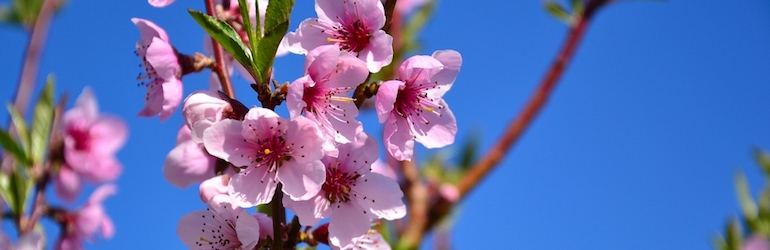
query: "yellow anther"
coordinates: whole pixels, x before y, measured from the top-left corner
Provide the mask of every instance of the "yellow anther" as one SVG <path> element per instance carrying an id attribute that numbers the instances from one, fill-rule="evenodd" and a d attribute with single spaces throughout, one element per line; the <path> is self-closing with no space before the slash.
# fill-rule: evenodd
<path id="1" fill-rule="evenodd" d="M 428 107 L 422 106 L 423 109 L 429 111 L 429 112 L 433 112 L 434 110 L 434 108 L 430 107 Z"/>
<path id="2" fill-rule="evenodd" d="M 273 152 L 269 149 L 265 149 L 264 152 L 264 154 L 270 154 Z"/>
<path id="3" fill-rule="evenodd" d="M 201 237 L 200 236 L 199 240 L 204 242 L 211 243 L 212 243 L 212 241 L 205 239 L 207 238 Z"/>
<path id="4" fill-rule="evenodd" d="M 349 103 L 353 100 L 353 98 L 345 97 L 335 96 L 333 96 L 328 99 L 334 101 L 339 101 Z"/>

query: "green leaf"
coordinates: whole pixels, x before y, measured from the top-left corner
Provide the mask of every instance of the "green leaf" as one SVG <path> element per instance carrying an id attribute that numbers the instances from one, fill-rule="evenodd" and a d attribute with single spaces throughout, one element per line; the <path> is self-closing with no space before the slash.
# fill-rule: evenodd
<path id="1" fill-rule="evenodd" d="M 741 249 L 743 238 L 741 226 L 737 219 L 732 219 L 727 226 L 726 233 L 726 242 L 729 249 L 733 250 L 737 250 Z"/>
<path id="2" fill-rule="evenodd" d="M 30 148 L 29 144 L 30 142 L 29 134 L 29 130 L 23 116 L 15 110 L 11 104 L 7 104 L 7 108 L 10 115 L 20 142 L 22 148 L 25 152 L 29 152 Z"/>
<path id="3" fill-rule="evenodd" d="M 756 148 L 754 151 L 756 161 L 757 161 L 760 166 L 765 172 L 765 173 L 769 178 L 770 176 L 770 154 L 762 149 Z"/>
<path id="4" fill-rule="evenodd" d="M 39 96 L 34 109 L 32 125 L 30 136 L 30 159 L 33 164 L 41 163 L 48 147 L 48 140 L 53 122 L 55 108 L 53 103 L 54 93 L 54 79 L 52 75 L 49 75 L 47 79 L 45 87 Z"/>
<path id="5" fill-rule="evenodd" d="M 544 1 L 544 6 L 547 12 L 552 15 L 556 19 L 561 21 L 570 26 L 572 26 L 574 22 L 574 18 L 561 4 L 551 1 L 546 1 L 545 3 Z"/>
<path id="6" fill-rule="evenodd" d="M 249 15 L 249 9 L 253 7 L 256 10 L 258 10 L 258 1 L 254 1 L 255 6 L 250 6 L 247 0 L 238 0 L 240 13 L 244 23 L 244 29 L 246 30 L 249 41 L 249 45 L 250 49 L 252 55 L 257 54 L 256 48 L 260 38 L 261 38 L 261 29 L 255 29 L 251 22 L 251 19 Z M 260 27 L 260 20 L 258 17 L 255 22 L 257 22 L 256 27 Z"/>
<path id="7" fill-rule="evenodd" d="M 252 54 L 248 47 L 244 44 L 242 40 L 235 30 L 230 25 L 223 21 L 217 19 L 204 13 L 190 9 L 188 11 L 195 21 L 234 58 L 240 63 L 248 68 L 249 67 L 253 67 Z"/>
<path id="8" fill-rule="evenodd" d="M 29 159 L 26 154 L 22 149 L 10 135 L 4 130 L 0 129 L 0 143 L 5 151 L 11 154 L 17 162 L 23 165 L 27 166 L 31 166 Z"/>
<path id="9" fill-rule="evenodd" d="M 33 184 L 31 178 L 24 176 L 18 171 L 13 171 L 13 173 L 9 176 L 5 174 L 0 174 L 0 193 L 11 210 L 13 214 L 19 214 L 23 212 L 27 203 L 26 200 L 30 193 L 32 185 Z"/>
<path id="10" fill-rule="evenodd" d="M 258 53 L 256 56 L 255 66 L 260 78 L 256 84 L 269 84 L 268 78 L 270 76 L 269 72 L 274 60 L 277 49 L 289 27 L 289 20 L 294 4 L 294 0 L 270 0 L 266 12 L 264 34 L 258 44 Z"/>
<path id="11" fill-rule="evenodd" d="M 736 192 L 737 192 L 740 205 L 743 211 L 744 216 L 747 221 L 752 221 L 756 219 L 758 215 L 758 208 L 750 194 L 749 189 L 744 176 L 740 171 L 735 177 Z"/>

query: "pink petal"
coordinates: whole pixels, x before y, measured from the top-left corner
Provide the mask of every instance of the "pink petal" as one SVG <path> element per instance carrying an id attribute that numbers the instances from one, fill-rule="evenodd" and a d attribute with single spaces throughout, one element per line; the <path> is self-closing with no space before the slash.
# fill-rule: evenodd
<path id="1" fill-rule="evenodd" d="M 166 180 L 175 186 L 183 189 L 194 183 L 199 183 L 214 176 L 214 167 L 216 159 L 204 151 L 201 147 L 202 145 L 196 143 L 190 140 L 181 143 L 171 150 L 167 156 L 163 168 L 163 173 Z"/>
<path id="2" fill-rule="evenodd" d="M 297 117 L 289 123 L 286 140 L 288 145 L 291 145 L 293 151 L 292 155 L 294 160 L 298 163 L 302 164 L 308 162 L 320 160 L 323 156 L 322 146 L 323 142 L 320 132 L 315 124 L 310 120 L 304 117 Z"/>
<path id="3" fill-rule="evenodd" d="M 145 59 L 153 68 L 158 77 L 168 81 L 173 78 L 177 78 L 177 74 L 179 69 L 179 63 L 174 49 L 168 42 L 154 36 L 150 45 L 146 50 Z"/>
<path id="4" fill-rule="evenodd" d="M 45 241 L 43 234 L 39 231 L 33 230 L 19 237 L 16 250 L 37 250 L 44 249 Z M 4 249 L 12 249 L 12 246 L 6 246 L 9 248 L 4 248 L 4 245 L 0 244 L 0 248 Z"/>
<path id="5" fill-rule="evenodd" d="M 307 105 L 303 99 L 305 87 L 309 84 L 313 83 L 309 75 L 305 75 L 291 83 L 289 86 L 288 92 L 286 96 L 286 104 L 290 114 L 290 117 L 294 118 L 300 116 Z"/>
<path id="6" fill-rule="evenodd" d="M 378 173 L 397 181 L 398 180 L 398 176 L 391 166 L 385 162 L 379 159 L 378 159 L 373 163 L 372 164 L 371 168 L 371 172 Z"/>
<path id="7" fill-rule="evenodd" d="M 326 53 L 335 60 L 332 61 L 328 60 L 317 60 L 318 63 L 328 63 L 331 65 L 336 66 L 331 71 L 327 72 L 323 75 L 328 75 L 328 81 L 323 83 L 323 87 L 328 88 L 349 88 L 353 89 L 357 86 L 365 81 L 369 74 L 369 71 L 365 63 L 347 52 L 339 51 L 338 48 Z M 317 64 L 315 62 L 309 70 L 311 73 L 317 68 L 312 67 Z"/>
<path id="8" fill-rule="evenodd" d="M 261 239 L 264 239 L 269 237 L 272 238 L 274 234 L 273 232 L 272 225 L 272 219 L 268 216 L 264 214 L 260 213 L 258 213 L 253 215 L 253 217 L 257 219 L 259 224 L 259 234 Z"/>
<path id="9" fill-rule="evenodd" d="M 82 119 L 89 121 L 96 119 L 99 114 L 99 109 L 98 104 L 95 97 L 93 93 L 89 87 L 85 87 L 82 92 L 78 97 L 75 104 L 76 109 L 82 112 Z"/>
<path id="10" fill-rule="evenodd" d="M 122 166 L 113 155 L 108 157 L 92 158 L 88 164 L 88 169 L 85 171 L 81 171 L 80 174 L 86 179 L 93 182 L 105 182 L 114 180 L 121 174 L 122 170 Z"/>
<path id="11" fill-rule="evenodd" d="M 394 180 L 382 175 L 375 173 L 370 173 L 360 177 L 364 180 L 357 181 L 356 191 L 369 199 L 359 199 L 359 204 L 364 208 L 369 210 L 374 215 L 382 219 L 393 220 L 403 218 L 406 214 L 406 208 L 402 200 L 403 194 L 399 186 Z"/>
<path id="12" fill-rule="evenodd" d="M 278 179 L 283 183 L 283 192 L 290 196 L 293 200 L 306 200 L 311 198 L 317 194 L 321 189 L 326 177 L 326 173 L 324 165 L 321 161 L 318 160 L 305 163 L 293 162 L 295 161 L 284 162 L 284 165 L 279 168 L 277 175 Z"/>
<path id="13" fill-rule="evenodd" d="M 392 61 L 393 57 L 393 48 L 392 46 L 393 40 L 392 36 L 388 35 L 385 31 L 377 30 L 372 36 L 369 41 L 369 43 L 364 49 L 359 52 L 359 58 L 366 61 L 367 67 L 369 71 L 375 73 L 380 71 L 382 67 L 389 65 Z"/>
<path id="14" fill-rule="evenodd" d="M 257 205 L 269 203 L 276 189 L 277 183 L 271 178 L 275 175 L 270 174 L 266 174 L 266 167 L 255 168 L 244 174 L 243 173 L 234 175 L 230 180 L 228 194 L 234 199 L 238 206 L 243 207 L 253 207 Z"/>
<path id="15" fill-rule="evenodd" d="M 117 192 L 117 187 L 113 184 L 105 184 L 96 188 L 91 195 L 88 200 L 87 203 L 92 204 L 99 204 L 103 202 L 103 200 L 110 196 L 115 195 Z"/>
<path id="16" fill-rule="evenodd" d="M 442 70 L 435 74 L 431 79 L 439 84 L 439 88 L 433 88 L 426 90 L 432 98 L 442 97 L 446 91 L 450 89 L 454 82 L 459 72 L 462 65 L 462 58 L 459 52 L 452 50 L 438 50 L 433 53 L 432 57 L 436 58 L 443 66 Z"/>
<path id="17" fill-rule="evenodd" d="M 218 195 L 228 195 L 228 184 L 232 175 L 230 174 L 225 174 L 223 175 L 216 176 L 202 182 L 199 187 L 199 194 L 202 201 L 206 203 L 214 197 Z"/>
<path id="18" fill-rule="evenodd" d="M 242 210 L 238 216 L 235 224 L 236 228 L 235 228 L 238 239 L 242 245 L 241 249 L 254 249 L 258 242 L 260 238 L 260 225 L 257 219 L 249 215 L 247 211 Z"/>
<path id="19" fill-rule="evenodd" d="M 389 119 L 394 108 L 394 105 L 397 99 L 398 91 L 403 88 L 406 84 L 402 81 L 396 80 L 391 80 L 382 83 L 377 92 L 375 102 L 375 108 L 377 112 L 379 122 L 382 123 Z"/>
<path id="20" fill-rule="evenodd" d="M 93 123 L 90 129 L 91 143 L 91 149 L 93 153 L 105 156 L 111 156 L 123 146 L 128 136 L 128 129 L 126 124 L 121 117 L 106 115 L 102 115 Z"/>
<path id="21" fill-rule="evenodd" d="M 191 132 L 190 128 L 185 125 L 182 125 L 179 130 L 176 138 L 175 145 L 179 145 L 181 143 L 186 141 L 191 140 Z"/>
<path id="22" fill-rule="evenodd" d="M 173 0 L 148 0 L 149 4 L 153 6 L 154 7 L 160 8 L 161 7 L 165 7 L 169 5 L 175 1 Z"/>
<path id="23" fill-rule="evenodd" d="M 293 200 L 287 196 L 283 196 L 283 203 L 296 214 L 299 219 L 300 224 L 306 226 L 313 226 L 319 223 L 322 218 L 327 218 L 330 214 L 330 202 L 322 195 L 317 195 L 311 199 L 298 201 Z"/>
<path id="24" fill-rule="evenodd" d="M 207 210 L 200 210 L 198 211 L 194 211 L 184 216 L 179 220 L 177 228 L 177 234 L 184 244 L 190 249 L 200 249 L 198 243 L 206 232 L 202 230 L 204 223 L 211 223 L 211 219 L 209 217 L 213 216 L 212 212 Z M 214 238 L 210 238 L 209 240 L 214 240 Z"/>
<path id="25" fill-rule="evenodd" d="M 347 203 L 336 206 L 332 206 L 334 210 L 330 218 L 329 228 L 329 241 L 334 245 L 344 249 L 353 244 L 353 239 L 365 234 L 371 226 L 371 221 L 367 212 L 367 211 L 357 205 L 351 203 Z"/>
<path id="26" fill-rule="evenodd" d="M 241 133 L 242 129 L 242 122 L 235 120 L 225 119 L 213 125 L 204 131 L 203 140 L 204 145 L 209 154 L 218 157 L 227 161 L 238 167 L 249 166 L 253 161 L 248 157 L 254 154 L 253 151 L 252 145 L 244 141 L 244 139 Z"/>
<path id="27" fill-rule="evenodd" d="M 456 119 L 446 103 L 443 99 L 439 99 L 438 104 L 445 108 L 436 110 L 441 114 L 440 116 L 431 112 L 423 112 L 422 114 L 424 118 L 430 122 L 429 124 L 419 122 L 415 122 L 414 126 L 420 131 L 424 132 L 426 134 L 419 133 L 415 133 L 416 135 L 415 140 L 423 144 L 427 148 L 439 148 L 453 143 L 458 129 Z"/>
<path id="28" fill-rule="evenodd" d="M 152 41 L 152 37 L 157 37 L 164 41 L 170 41 L 164 29 L 161 28 L 157 25 L 151 21 L 139 18 L 131 18 L 132 22 L 139 28 L 140 34 L 140 40 L 137 45 L 141 45 L 139 43 L 142 43 L 141 46 L 149 45 Z M 167 2 L 173 2 L 173 0 L 152 0 L 150 1 Z"/>
<path id="29" fill-rule="evenodd" d="M 432 57 L 421 55 L 413 56 L 404 61 L 399 69 L 399 79 L 406 80 L 419 83 L 422 82 L 433 82 L 431 78 L 433 76 L 438 72 L 440 72 L 443 66 L 438 60 Z"/>
<path id="30" fill-rule="evenodd" d="M 223 100 L 222 99 L 217 92 L 208 90 L 199 90 L 190 94 L 183 102 L 182 114 L 187 125 L 191 128 L 197 122 L 202 120 L 219 121 L 222 117 L 221 112 L 227 107 L 229 107 L 229 103 Z"/>
<path id="31" fill-rule="evenodd" d="M 54 185 L 56 193 L 61 199 L 65 201 L 70 202 L 74 201 L 77 197 L 82 187 L 82 183 L 79 175 L 74 172 L 68 167 L 62 166 L 59 171 L 54 180 Z"/>
<path id="32" fill-rule="evenodd" d="M 392 120 L 388 120 L 385 124 L 384 133 L 384 142 L 387 150 L 394 158 L 400 161 L 405 161 L 403 160 L 411 161 L 413 153 L 414 143 L 413 137 L 410 132 L 409 127 L 405 119 L 393 116 Z"/>
<path id="33" fill-rule="evenodd" d="M 296 32 L 289 32 L 286 36 L 287 51 L 297 54 L 308 54 L 312 50 L 320 46 L 333 44 L 326 39 L 331 37 L 322 31 L 319 27 L 313 27 L 318 24 L 317 22 L 318 19 L 312 18 L 308 18 L 301 22 Z"/>

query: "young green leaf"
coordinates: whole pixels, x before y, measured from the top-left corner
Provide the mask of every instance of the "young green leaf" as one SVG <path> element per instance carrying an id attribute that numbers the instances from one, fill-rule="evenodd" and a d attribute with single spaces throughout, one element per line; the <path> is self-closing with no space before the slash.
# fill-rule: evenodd
<path id="1" fill-rule="evenodd" d="M 560 4 L 556 2 L 550 1 L 546 1 L 545 3 L 544 1 L 544 6 L 547 12 L 552 15 L 556 19 L 561 21 L 570 26 L 574 25 L 574 17 Z"/>
<path id="2" fill-rule="evenodd" d="M 255 8 L 255 10 L 258 10 L 258 1 L 254 1 L 256 5 L 252 6 L 249 5 L 247 0 L 238 0 L 240 13 L 243 20 L 244 29 L 246 30 L 249 41 L 249 47 L 252 55 L 257 54 L 257 45 L 261 36 L 261 30 L 258 28 L 256 30 L 254 25 L 252 25 L 251 20 L 249 13 L 251 8 Z M 256 18 L 257 26 L 259 28 L 260 22 L 259 18 Z"/>
<path id="3" fill-rule="evenodd" d="M 230 25 L 223 21 L 217 19 L 204 13 L 190 9 L 188 11 L 195 21 L 215 40 L 231 55 L 241 64 L 248 67 L 253 65 L 251 52 L 234 29 Z"/>
<path id="4" fill-rule="evenodd" d="M 763 150 L 758 148 L 757 147 L 754 151 L 756 161 L 757 161 L 760 166 L 764 171 L 766 175 L 766 176 L 770 177 L 770 154 Z"/>
<path id="5" fill-rule="evenodd" d="M 12 155 L 17 162 L 21 164 L 26 166 L 30 166 L 31 164 L 27 155 L 11 136 L 4 130 L 0 129 L 0 143 L 5 151 Z"/>
<path id="6" fill-rule="evenodd" d="M 30 159 L 33 164 L 41 163 L 48 147 L 48 140 L 51 128 L 53 122 L 54 110 L 53 98 L 54 94 L 54 79 L 52 75 L 49 75 L 47 79 L 45 87 L 38 97 L 38 99 L 34 109 L 32 125 L 30 136 Z"/>
<path id="7" fill-rule="evenodd" d="M 752 221 L 757 218 L 758 210 L 757 206 L 750 194 L 749 189 L 743 174 L 739 172 L 735 177 L 735 181 L 736 189 L 741 207 L 743 211 L 744 216 L 748 221 Z"/>
<path id="8" fill-rule="evenodd" d="M 15 110 L 11 104 L 7 104 L 7 109 L 11 117 L 14 127 L 19 138 L 19 141 L 22 147 L 23 151 L 29 152 L 30 148 L 29 143 L 29 130 L 23 116 Z"/>
<path id="9" fill-rule="evenodd" d="M 294 0 L 270 0 L 266 12 L 264 28 L 264 35 L 258 43 L 258 49 L 259 53 L 256 56 L 256 63 L 257 72 L 260 72 L 260 79 L 258 80 L 258 84 L 268 84 L 269 71 L 272 66 L 278 46 L 283 38 L 289 27 L 289 18 L 294 4 Z"/>

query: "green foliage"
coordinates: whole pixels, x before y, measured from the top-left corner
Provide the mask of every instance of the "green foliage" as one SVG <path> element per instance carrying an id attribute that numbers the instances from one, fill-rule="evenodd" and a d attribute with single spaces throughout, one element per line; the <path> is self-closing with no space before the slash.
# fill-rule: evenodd
<path id="1" fill-rule="evenodd" d="M 261 36 L 261 29 L 255 29 L 251 22 L 251 19 L 249 15 L 249 9 L 253 6 L 249 6 L 247 0 L 238 0 L 239 4 L 239 9 L 241 16 L 243 20 L 244 27 L 243 28 L 247 31 L 247 35 L 249 39 L 250 45 L 250 50 L 253 56 L 257 54 L 255 50 Z M 258 17 L 255 22 L 257 22 L 256 27 L 261 27 L 260 20 Z M 252 8 L 258 9 L 258 1 L 255 1 L 255 6 Z"/>
<path id="2" fill-rule="evenodd" d="M 30 166 L 31 164 L 27 155 L 25 152 L 10 135 L 6 130 L 0 130 L 0 143 L 5 151 L 13 156 L 16 161 L 23 165 Z"/>
<path id="3" fill-rule="evenodd" d="M 19 139 L 22 149 L 26 152 L 30 151 L 30 146 L 29 129 L 26 122 L 21 114 L 19 114 L 17 110 L 11 104 L 7 104 L 7 109 L 11 117 L 11 119 Z"/>
<path id="4" fill-rule="evenodd" d="M 253 68 L 253 59 L 252 54 L 248 47 L 244 44 L 242 40 L 235 30 L 231 26 L 225 22 L 217 19 L 204 13 L 190 9 L 187 10 L 193 18 L 204 30 L 208 34 L 221 45 L 223 49 L 227 51 L 236 60 L 247 68 Z"/>
<path id="5" fill-rule="evenodd" d="M 259 52 L 256 56 L 256 70 L 260 75 L 258 84 L 269 84 L 269 79 L 270 75 L 269 71 L 273 64 L 278 47 L 285 34 L 288 30 L 290 17 L 294 4 L 294 0 L 270 0 L 265 14 L 264 35 L 258 43 L 257 48 Z"/>
<path id="6" fill-rule="evenodd" d="M 549 14 L 556 19 L 563 22 L 571 27 L 574 23 L 575 19 L 560 3 L 549 1 L 544 2 L 544 7 Z"/>
<path id="7" fill-rule="evenodd" d="M 10 3 L 0 7 L 0 21 L 5 22 L 11 24 L 23 26 L 29 28 L 33 25 L 37 17 L 42 5 L 43 0 L 14 0 Z"/>
<path id="8" fill-rule="evenodd" d="M 54 79 L 52 75 L 49 75 L 47 79 L 46 84 L 43 90 L 40 94 L 34 109 L 32 125 L 30 136 L 30 157 L 33 164 L 37 164 L 43 162 L 48 145 L 51 128 L 53 124 L 54 112 L 55 107 L 53 102 L 54 94 Z"/>
<path id="9" fill-rule="evenodd" d="M 25 210 L 26 201 L 32 189 L 33 183 L 31 178 L 25 174 L 22 174 L 23 168 L 17 168 L 9 175 L 0 172 L 0 193 L 11 210 L 12 213 L 17 215 L 21 213 Z"/>

